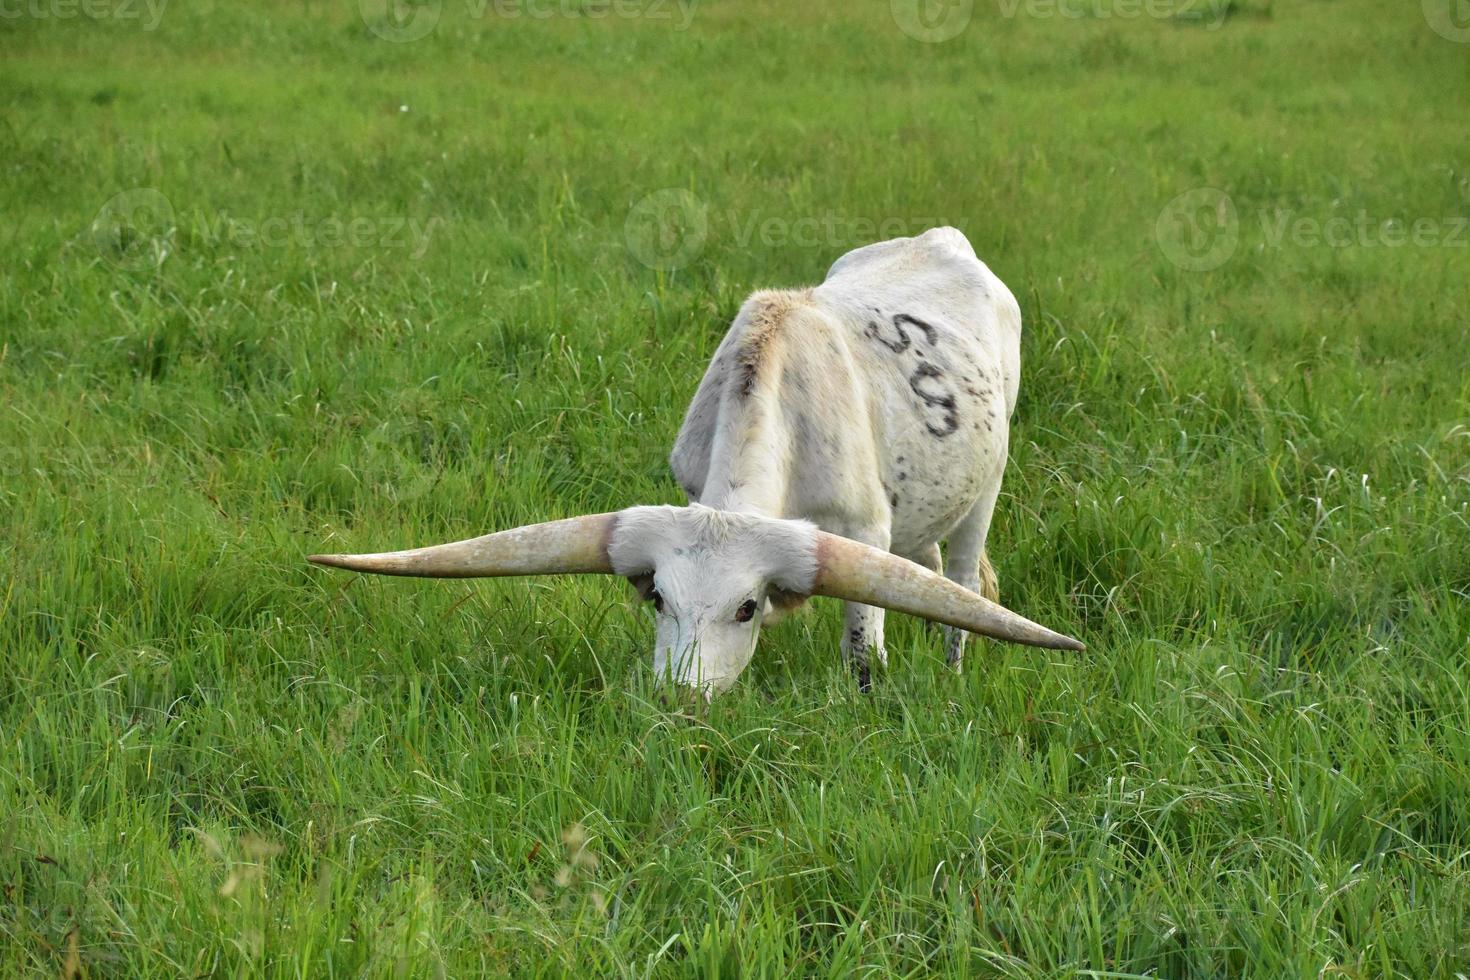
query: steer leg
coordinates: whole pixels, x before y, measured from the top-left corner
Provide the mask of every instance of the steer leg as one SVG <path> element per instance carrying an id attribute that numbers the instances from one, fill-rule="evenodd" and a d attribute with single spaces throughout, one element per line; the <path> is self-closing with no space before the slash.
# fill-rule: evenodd
<path id="1" fill-rule="evenodd" d="M 875 660 L 880 669 L 887 666 L 887 656 L 883 641 L 884 621 L 884 612 L 882 608 L 847 602 L 844 608 L 844 633 L 842 643 L 843 658 L 856 678 L 861 692 L 868 693 L 871 689 L 872 666 Z"/>
<path id="2" fill-rule="evenodd" d="M 915 554 L 903 556 L 937 574 L 943 574 L 944 565 L 939 543 L 934 543 L 927 548 L 919 551 Z"/>
<path id="3" fill-rule="evenodd" d="M 872 669 L 874 662 L 882 669 L 888 664 L 884 640 L 884 612 L 883 608 L 848 602 L 844 606 L 844 629 L 841 644 L 843 659 L 856 678 L 861 691 L 867 694 L 871 689 Z M 841 532 L 844 536 L 868 545 L 887 550 L 890 540 L 888 529 L 871 528 L 857 531 Z"/>
<path id="4" fill-rule="evenodd" d="M 993 601 L 998 601 L 998 586 L 995 573 L 986 553 L 986 541 L 999 489 L 997 485 L 996 490 L 981 497 L 948 538 L 948 576 L 952 581 Z M 958 672 L 962 669 L 963 655 L 968 632 L 945 626 L 947 660 L 951 668 Z"/>

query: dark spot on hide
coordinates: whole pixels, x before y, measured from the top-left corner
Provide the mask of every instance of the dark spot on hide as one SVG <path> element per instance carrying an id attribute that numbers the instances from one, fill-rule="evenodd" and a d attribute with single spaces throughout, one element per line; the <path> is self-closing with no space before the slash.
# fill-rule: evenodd
<path id="1" fill-rule="evenodd" d="M 799 411 L 795 416 L 792 425 L 792 434 L 795 445 L 795 451 L 799 454 L 811 451 L 815 442 L 815 434 L 807 414 Z"/>
<path id="2" fill-rule="evenodd" d="M 892 508 L 897 508 L 899 501 L 899 495 L 895 492 L 890 495 L 889 501 Z"/>

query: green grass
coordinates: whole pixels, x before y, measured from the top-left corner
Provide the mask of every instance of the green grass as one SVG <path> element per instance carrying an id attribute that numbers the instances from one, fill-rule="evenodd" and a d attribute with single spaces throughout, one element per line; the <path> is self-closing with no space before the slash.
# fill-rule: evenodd
<path id="1" fill-rule="evenodd" d="M 691 19 L 476 17 L 449 0 L 435 32 L 410 44 L 380 40 L 347 2 L 171 3 L 157 22 L 6 15 L 0 29 L 0 974 L 170 977 L 367 975 L 1451 977 L 1470 961 L 1470 247 L 1271 242 L 1275 218 L 1463 221 L 1470 213 L 1464 105 L 1470 50 L 1431 31 L 1417 3 L 1359 0 L 1231 3 L 1227 20 L 1005 16 L 985 1 L 959 38 L 925 45 L 899 32 L 886 4 L 705 0 Z M 308 568 L 305 553 L 430 543 L 535 520 L 680 498 L 664 459 L 703 366 L 746 292 L 812 282 L 873 223 L 914 233 L 940 220 L 960 227 L 1021 300 L 1027 320 L 1023 389 L 991 551 L 1009 605 L 1090 643 L 1075 657 L 991 644 L 972 650 L 963 678 L 945 672 L 938 634 L 900 616 L 890 621 L 891 668 L 867 697 L 841 671 L 835 604 L 768 631 L 739 689 L 694 718 L 662 710 L 646 674 L 650 626 L 619 583 L 597 580 L 467 583 L 359 579 Z M 1201 186 L 1225 191 L 1239 216 L 1239 247 L 1208 272 L 1182 270 L 1155 236 L 1167 203 Z M 675 271 L 640 264 L 624 235 L 630 208 L 669 187 L 708 207 L 708 239 Z M 114 227 L 93 220 L 116 193 L 152 187 L 173 211 Z M 814 216 L 837 229 L 791 239 L 782 230 Z M 345 245 L 329 229 L 362 219 Z"/>

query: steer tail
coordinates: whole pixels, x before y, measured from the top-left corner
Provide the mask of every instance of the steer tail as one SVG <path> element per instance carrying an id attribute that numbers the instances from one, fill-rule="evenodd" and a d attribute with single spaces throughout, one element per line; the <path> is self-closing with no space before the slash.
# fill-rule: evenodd
<path id="1" fill-rule="evenodd" d="M 982 551 L 979 561 L 980 594 L 991 601 L 999 604 L 999 597 L 998 582 L 996 574 L 988 556 L 988 551 Z"/>

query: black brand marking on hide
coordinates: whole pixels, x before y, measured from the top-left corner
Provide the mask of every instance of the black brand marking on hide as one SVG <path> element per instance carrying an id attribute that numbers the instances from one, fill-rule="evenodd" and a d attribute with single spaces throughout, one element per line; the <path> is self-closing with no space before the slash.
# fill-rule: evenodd
<path id="1" fill-rule="evenodd" d="M 907 327 L 911 326 L 916 327 L 923 333 L 925 341 L 932 347 L 938 344 L 938 331 L 926 322 L 908 314 L 895 314 L 886 327 L 875 320 L 870 320 L 865 330 L 866 335 L 884 346 L 894 353 L 902 353 L 913 346 L 913 339 Z M 887 335 L 888 325 L 892 330 L 892 336 Z"/>
<path id="2" fill-rule="evenodd" d="M 944 413 L 942 422 L 936 425 L 933 421 L 926 421 L 926 428 L 933 436 L 941 438 L 952 434 L 959 428 L 959 421 L 955 397 L 943 381 L 943 372 L 929 363 L 921 363 L 909 378 L 909 383 L 912 390 L 928 407 L 941 409 Z"/>
<path id="3" fill-rule="evenodd" d="M 937 344 L 937 332 L 934 327 L 923 321 L 908 314 L 898 314 L 893 317 L 893 326 L 907 337 L 907 333 L 902 329 L 905 323 L 918 327 L 924 334 L 927 343 L 933 346 Z"/>
<path id="4" fill-rule="evenodd" d="M 912 344 L 912 339 L 895 318 L 893 322 L 895 337 L 891 338 L 884 336 L 884 327 L 875 321 L 869 321 L 865 331 L 866 335 L 881 344 L 895 354 L 905 352 Z"/>

